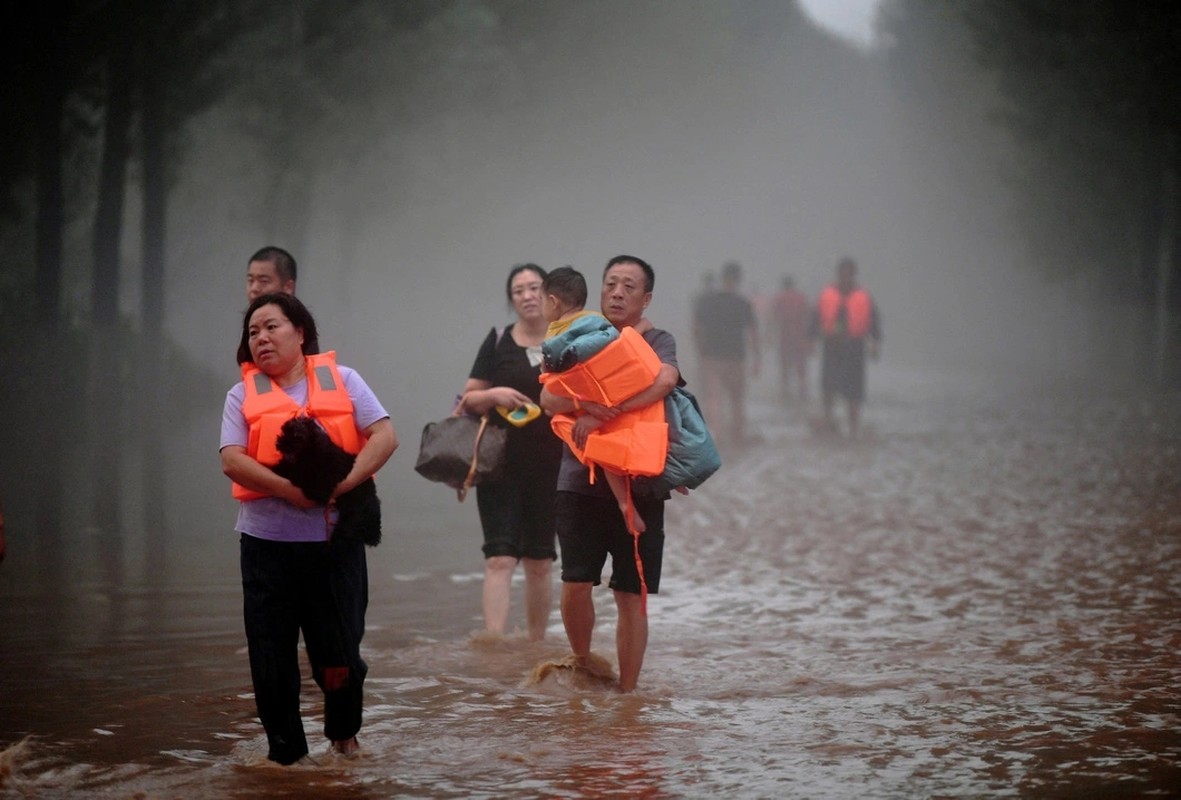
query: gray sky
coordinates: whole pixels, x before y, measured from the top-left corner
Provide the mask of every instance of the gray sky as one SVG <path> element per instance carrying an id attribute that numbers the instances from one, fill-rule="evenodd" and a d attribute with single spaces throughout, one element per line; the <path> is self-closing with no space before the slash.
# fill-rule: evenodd
<path id="1" fill-rule="evenodd" d="M 868 46 L 872 43 L 873 33 L 873 18 L 880 0 L 799 0 L 801 6 L 817 24 L 851 41 L 863 46 Z"/>

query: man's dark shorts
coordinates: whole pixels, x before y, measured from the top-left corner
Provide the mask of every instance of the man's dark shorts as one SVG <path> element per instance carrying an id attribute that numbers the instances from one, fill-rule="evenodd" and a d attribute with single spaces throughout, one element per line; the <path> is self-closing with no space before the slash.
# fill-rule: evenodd
<path id="1" fill-rule="evenodd" d="M 848 401 L 861 403 L 865 400 L 866 372 L 865 338 L 845 339 L 830 337 L 824 341 L 821 365 L 821 383 L 822 391 L 842 396 Z"/>
<path id="2" fill-rule="evenodd" d="M 612 574 L 608 585 L 611 589 L 637 594 L 642 591 L 636 564 L 633 536 L 627 529 L 621 511 L 612 496 L 591 496 L 569 491 L 558 491 L 556 502 L 556 523 L 561 552 L 561 578 L 563 582 L 588 582 L 598 586 L 609 553 L 612 559 Z M 655 593 L 659 590 L 664 539 L 663 524 L 664 500 L 636 500 L 636 507 L 647 529 L 639 538 L 641 560 L 648 592 Z"/>

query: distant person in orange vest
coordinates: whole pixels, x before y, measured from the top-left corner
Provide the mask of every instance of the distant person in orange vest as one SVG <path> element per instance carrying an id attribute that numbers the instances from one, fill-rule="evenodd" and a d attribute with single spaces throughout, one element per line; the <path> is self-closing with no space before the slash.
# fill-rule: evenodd
<path id="1" fill-rule="evenodd" d="M 730 261 L 723 266 L 720 289 L 704 296 L 698 303 L 693 323 L 694 337 L 700 349 L 703 386 L 703 409 L 706 422 L 717 431 L 725 431 L 734 443 L 741 444 L 746 438 L 746 413 L 747 361 L 750 357 L 752 377 L 758 377 L 760 362 L 758 324 L 751 302 L 738 292 L 742 269 L 738 262 Z M 723 420 L 729 417 L 729 426 L 723 426 Z"/>
<path id="2" fill-rule="evenodd" d="M 771 310 L 772 323 L 777 332 L 777 350 L 779 369 L 779 385 L 781 398 L 785 400 L 790 397 L 790 385 L 793 373 L 798 387 L 798 396 L 801 401 L 808 401 L 807 366 L 813 347 L 809 332 L 811 309 L 807 296 L 797 288 L 793 276 L 785 275 L 782 280 L 781 288 L 773 298 Z"/>
<path id="3" fill-rule="evenodd" d="M 882 339 L 878 309 L 870 294 L 856 283 L 857 264 L 850 258 L 843 258 L 837 265 L 837 281 L 824 288 L 819 298 L 812 328 L 813 337 L 822 337 L 821 387 L 824 409 L 824 422 L 828 430 L 837 431 L 833 412 L 835 397 L 840 394 L 846 401 L 850 437 L 856 436 L 859 429 L 861 407 L 865 398 L 866 370 L 866 356 L 877 360 Z"/>
<path id="4" fill-rule="evenodd" d="M 291 253 L 281 248 L 273 246 L 267 246 L 260 249 L 249 258 L 248 262 L 246 298 L 248 305 L 261 295 L 275 292 L 296 295 L 297 263 Z M 318 341 L 313 338 L 307 345 L 307 351 L 312 354 L 319 354 Z"/>

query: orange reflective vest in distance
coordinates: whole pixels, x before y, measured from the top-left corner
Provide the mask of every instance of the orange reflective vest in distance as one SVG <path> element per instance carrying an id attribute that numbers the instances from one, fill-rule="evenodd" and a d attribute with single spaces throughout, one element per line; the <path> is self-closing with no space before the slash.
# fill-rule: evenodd
<path id="1" fill-rule="evenodd" d="M 843 303 L 846 307 L 847 329 L 843 332 L 853 338 L 863 338 L 870 332 L 872 313 L 872 301 L 868 292 L 860 287 L 856 288 L 848 295 L 842 295 L 835 285 L 829 285 L 822 291 L 818 303 L 818 313 L 822 333 L 826 335 L 841 333 L 837 328 L 838 311 Z"/>
<path id="2" fill-rule="evenodd" d="M 306 373 L 308 385 L 307 403 L 302 408 L 280 387 L 252 363 L 242 364 L 242 374 L 245 390 L 242 411 L 249 428 L 247 454 L 267 467 L 277 464 L 282 457 L 275 446 L 281 427 L 288 420 L 303 414 L 316 419 L 326 431 L 333 442 L 349 453 L 357 454 L 364 444 L 364 437 L 357 429 L 353 412 L 354 408 L 336 365 L 335 352 L 306 356 Z M 233 498 L 243 501 L 259 499 L 269 495 L 232 483 Z"/>

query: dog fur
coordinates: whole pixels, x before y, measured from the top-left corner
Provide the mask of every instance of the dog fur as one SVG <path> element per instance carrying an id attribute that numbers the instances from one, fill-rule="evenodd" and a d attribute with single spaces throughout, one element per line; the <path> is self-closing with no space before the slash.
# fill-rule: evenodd
<path id="1" fill-rule="evenodd" d="M 287 421 L 282 427 L 276 444 L 282 459 L 271 470 L 291 481 L 311 500 L 320 505 L 327 505 L 333 490 L 352 468 L 355 457 L 336 445 L 314 419 L 300 416 Z M 374 480 L 369 478 L 335 499 L 339 519 L 332 535 L 344 539 L 359 540 L 372 548 L 381 542 L 381 523 L 380 504 Z"/>

